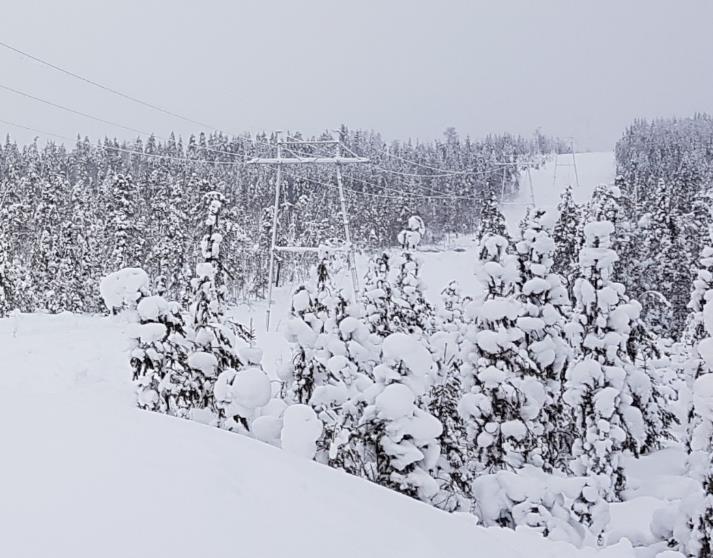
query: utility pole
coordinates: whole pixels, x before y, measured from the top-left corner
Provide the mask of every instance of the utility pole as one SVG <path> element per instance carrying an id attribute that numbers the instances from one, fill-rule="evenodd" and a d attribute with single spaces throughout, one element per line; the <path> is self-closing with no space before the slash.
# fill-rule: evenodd
<path id="1" fill-rule="evenodd" d="M 349 228 L 349 222 L 344 194 L 341 167 L 347 164 L 369 163 L 369 159 L 361 157 L 344 157 L 341 153 L 341 142 L 337 140 L 307 141 L 298 140 L 290 141 L 281 141 L 280 136 L 281 132 L 277 131 L 276 158 L 254 158 L 246 161 L 246 165 L 267 165 L 276 167 L 276 179 L 269 268 L 268 303 L 266 315 L 266 330 L 269 330 L 270 323 L 274 277 L 275 256 L 277 252 L 289 252 L 296 253 L 319 252 L 319 246 L 277 246 L 277 236 L 278 216 L 281 192 L 281 175 L 283 165 L 334 165 L 336 169 L 336 174 L 345 240 L 341 250 L 346 252 L 353 286 L 353 299 L 356 299 L 358 292 L 358 278 L 355 255 Z M 282 150 L 283 146 L 315 145 L 334 145 L 336 150 L 334 157 L 325 156 L 305 157 L 296 155 L 284 157 Z M 287 147 L 288 152 L 292 151 Z"/>
<path id="2" fill-rule="evenodd" d="M 502 185 L 500 205 L 522 205 L 529 206 L 533 208 L 535 207 L 534 187 L 532 177 L 531 168 L 534 163 L 533 161 L 527 161 L 523 162 L 495 163 L 495 165 L 503 167 Z M 505 201 L 505 193 L 506 169 L 511 166 L 514 166 L 516 170 L 520 167 L 524 166 L 527 172 L 528 184 L 528 201 L 523 202 L 513 201 Z"/>
<path id="3" fill-rule="evenodd" d="M 572 161 L 571 163 L 559 163 L 559 154 L 555 154 L 555 164 L 553 180 L 553 187 L 557 187 L 557 171 L 558 167 L 572 167 L 573 169 L 575 181 L 575 185 L 578 189 L 580 185 L 577 169 L 576 162 L 576 155 L 575 142 L 573 137 L 570 137 L 570 149 Z"/>

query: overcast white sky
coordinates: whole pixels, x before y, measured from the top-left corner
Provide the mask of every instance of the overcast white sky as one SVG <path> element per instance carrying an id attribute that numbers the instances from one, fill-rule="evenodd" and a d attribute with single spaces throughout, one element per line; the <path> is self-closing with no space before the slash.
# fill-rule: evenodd
<path id="1" fill-rule="evenodd" d="M 713 111 L 713 0 L 520 0 L 456 1 L 440 0 L 295 0 L 291 1 L 201 0 L 122 0 L 116 3 L 96 0 L 3 1 L 0 16 L 0 40 L 142 99 L 232 132 L 297 128 L 312 134 L 338 125 L 379 130 L 388 138 L 435 138 L 449 126 L 476 137 L 495 130 L 529 134 L 538 126 L 550 134 L 576 136 L 579 148 L 610 149 L 624 128 L 636 116 L 669 116 Z M 196 127 L 117 98 L 0 48 L 0 83 L 130 126 L 164 135 L 172 129 L 185 136 Z M 60 134 L 129 137 L 131 133 L 56 110 L 0 90 L 0 118 Z M 0 124 L 2 136 L 8 131 L 23 142 L 34 136 Z"/>

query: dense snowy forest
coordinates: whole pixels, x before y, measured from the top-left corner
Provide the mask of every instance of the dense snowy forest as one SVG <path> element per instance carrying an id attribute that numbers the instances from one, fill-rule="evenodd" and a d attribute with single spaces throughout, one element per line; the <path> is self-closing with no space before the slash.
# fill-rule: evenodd
<path id="1" fill-rule="evenodd" d="M 698 115 L 693 118 L 636 122 L 628 128 L 616 147 L 617 166 L 621 177 L 622 200 L 616 214 L 608 217 L 615 225 L 614 243 L 622 256 L 618 271 L 620 279 L 631 293 L 642 303 L 646 320 L 656 332 L 675 337 L 682 333 L 689 310 L 687 306 L 697 260 L 708 238 L 707 232 L 711 223 L 711 183 L 713 179 L 713 119 L 706 115 Z"/>
<path id="2" fill-rule="evenodd" d="M 699 487 L 675 507 L 654 517 L 651 556 L 671 548 L 696 558 L 710 557 L 713 543 L 713 402 L 713 244 L 707 200 L 713 121 L 703 116 L 685 120 L 634 123 L 617 146 L 618 176 L 614 184 L 597 186 L 589 203 L 576 205 L 570 188 L 564 191 L 557 212 L 531 209 L 514 234 L 509 233 L 495 193 L 501 182 L 478 184 L 478 203 L 443 205 L 441 199 L 381 204 L 373 220 L 360 220 L 359 237 L 365 243 L 376 226 L 378 233 L 362 291 L 353 301 L 336 280 L 341 264 L 327 244 L 294 292 L 284 331 L 293 356 L 277 370 L 265 370 L 253 330 L 229 317 L 228 284 L 251 270 L 244 252 L 259 248 L 260 221 L 246 227 L 243 217 L 268 205 L 269 188 L 243 189 L 239 202 L 227 203 L 230 180 L 224 177 L 218 190 L 210 189 L 217 179 L 199 178 L 188 163 L 188 179 L 173 176 L 171 162 L 146 162 L 96 182 L 98 190 L 83 199 L 76 188 L 25 190 L 40 197 L 31 222 L 63 225 L 33 231 L 36 249 L 26 261 L 37 285 L 57 275 L 52 267 L 74 269 L 74 261 L 97 262 L 90 279 L 114 269 L 101 280 L 100 291 L 108 309 L 133 315 L 131 363 L 139 408 L 191 419 L 249 436 L 373 482 L 447 511 L 472 513 L 483 526 L 530 527 L 550 538 L 587 546 L 605 545 L 611 505 L 623 501 L 631 489 L 624 464 L 680 444 L 688 451 L 687 474 Z M 421 281 L 419 249 L 432 222 L 438 231 L 474 231 L 475 297 L 462 296 L 461 286 L 451 281 L 439 300 L 427 300 Z M 484 149 L 493 160 L 523 156 L 533 146 L 502 139 L 460 144 L 452 134 L 448 142 L 406 152 L 435 167 Z M 293 211 L 283 225 L 294 240 L 311 231 L 308 223 L 327 222 L 322 205 L 295 184 Z M 101 240 L 70 262 L 50 257 L 58 247 L 81 246 L 72 235 L 89 230 Z M 24 247 L 28 221 L 15 218 L 5 237 Z M 102 219 L 92 210 L 80 214 L 88 229 L 61 211 L 103 202 Z M 80 296 L 88 291 L 87 283 L 47 290 L 47 302 L 64 292 Z M 450 177 L 438 187 L 461 195 L 470 190 Z M 368 180 L 417 188 L 413 180 L 393 181 L 380 174 Z M 201 207 L 187 230 L 186 207 Z M 19 181 L 25 189 L 48 183 L 23 177 Z M 223 168 L 200 163 L 195 168 L 218 173 Z M 21 216 L 22 197 L 7 206 Z M 323 229 L 313 241 L 325 241 L 331 233 Z M 23 151 L 23 161 L 36 152 L 32 145 Z M 261 179 L 238 177 L 238 185 Z M 5 161 L 19 152 L 8 146 Z M 399 247 L 388 249 L 390 233 Z M 687 404 L 683 418 L 673 410 Z M 195 251 L 178 248 L 194 242 Z M 52 146 L 39 160 L 52 157 Z"/>
<path id="3" fill-rule="evenodd" d="M 608 545 L 613 506 L 625 501 L 634 489 L 626 471 L 630 464 L 680 446 L 686 454 L 686 476 L 696 487 L 652 519 L 653 540 L 641 545 L 639 556 L 704 558 L 713 555 L 713 244 L 709 193 L 713 178 L 713 119 L 701 115 L 689 119 L 634 122 L 616 146 L 616 183 L 598 185 L 588 203 L 576 204 L 571 187 L 564 191 L 556 211 L 531 208 L 518 227 L 508 227 L 499 203 L 517 194 L 523 162 L 566 150 L 557 140 L 492 136 L 481 141 L 461 140 L 451 129 L 440 142 L 385 144 L 375 133 L 340 131 L 344 150 L 371 158 L 373 164 L 344 173 L 356 242 L 370 262 L 358 294 L 343 288 L 343 264 L 331 244 L 342 235 L 329 171 L 287 172 L 277 235 L 285 245 L 307 244 L 321 247 L 314 260 L 282 259 L 282 283 L 294 285 L 282 329 L 292 355 L 276 369 L 267 368 L 252 324 L 238 323 L 230 309 L 239 299 L 264 295 L 274 177 L 270 171 L 245 164 L 252 156 L 270 154 L 275 138 L 191 137 L 184 148 L 180 140 L 93 144 L 83 139 L 71 150 L 54 144 L 19 147 L 8 140 L 0 152 L 0 312 L 108 312 L 129 319 L 130 365 L 138 407 L 210 425 L 256 439 L 396 491 L 447 512 L 462 512 L 483 526 L 528 527 L 553 540 L 594 547 Z M 426 296 L 422 278 L 422 245 L 453 232 L 471 238 L 472 296 L 452 280 L 437 301 Z"/>
<path id="4" fill-rule="evenodd" d="M 274 172 L 243 163 L 256 156 L 274 157 L 276 136 L 234 137 L 201 134 L 184 142 L 179 138 L 137 140 L 129 145 L 106 139 L 94 145 L 85 137 L 70 149 L 58 144 L 16 146 L 9 138 L 0 150 L 0 241 L 3 266 L 1 315 L 13 308 L 29 311 L 100 311 L 97 284 L 105 273 L 136 264 L 165 281 L 165 287 L 173 297 L 185 298 L 197 253 L 198 229 L 205 194 L 214 190 L 226 196 L 221 223 L 225 257 L 224 265 L 231 300 L 252 296 L 264 296 L 274 197 Z M 399 221 L 415 212 L 429 219 L 429 230 L 437 236 L 447 232 L 465 233 L 475 229 L 482 200 L 494 191 L 511 195 L 518 191 L 519 161 L 564 149 L 562 143 L 539 134 L 528 140 L 510 135 L 491 136 L 481 141 L 462 140 L 450 129 L 443 140 L 431 143 L 393 142 L 387 145 L 378 134 L 342 129 L 338 135 L 345 150 L 370 158 L 373 164 L 345 171 L 344 181 L 350 212 L 360 217 L 351 223 L 355 243 L 364 248 L 393 245 Z M 316 246 L 344 239 L 333 170 L 303 166 L 298 172 L 284 172 L 278 244 Z M 305 258 L 286 255 L 280 261 L 281 277 L 291 279 L 306 267 Z M 285 148 L 285 157 L 314 155 L 321 146 Z M 328 133 L 316 139 L 333 138 Z"/>

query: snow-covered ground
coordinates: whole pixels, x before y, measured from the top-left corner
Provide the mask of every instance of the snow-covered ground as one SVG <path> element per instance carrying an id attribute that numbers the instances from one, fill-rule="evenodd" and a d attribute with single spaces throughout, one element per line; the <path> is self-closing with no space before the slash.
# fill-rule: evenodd
<path id="1" fill-rule="evenodd" d="M 247 438 L 199 424 L 136 410 L 129 378 L 127 324 L 121 317 L 62 316 L 22 315 L 0 320 L 0 393 L 5 394 L 0 409 L 0 556 L 19 557 L 101 558 L 212 556 L 282 557 L 287 556 L 392 557 L 607 558 L 633 558 L 635 554 L 625 536 L 645 541 L 651 536 L 645 516 L 675 498 L 678 490 L 664 487 L 684 484 L 676 451 L 633 464 L 632 500 L 612 512 L 618 522 L 608 533 L 610 548 L 578 550 L 568 544 L 546 541 L 533 532 L 477 527 L 472 516 L 447 514 L 406 497 Z M 277 291 L 271 331 L 265 332 L 265 304 L 241 305 L 236 312 L 244 322 L 252 321 L 265 355 L 264 366 L 273 370 L 289 353 L 281 332 L 291 288 Z M 454 277 L 467 289 L 472 280 L 473 253 L 454 250 L 422 253 L 423 271 L 432 298 Z M 612 154 L 583 154 L 578 156 L 582 197 L 594 184 L 613 178 Z M 547 166 L 532 176 L 544 206 L 555 206 L 558 195 Z"/>
<path id="2" fill-rule="evenodd" d="M 476 527 L 469 516 L 453 516 L 361 480 L 233 433 L 134 409 L 126 351 L 125 323 L 120 318 L 84 317 L 66 314 L 55 316 L 26 315 L 0 320 L 0 351 L 3 356 L 0 390 L 5 396 L 0 407 L 0 533 L 0 556 L 46 558 L 243 556 L 281 558 L 285 556 L 396 557 L 473 556 L 573 558 L 600 556 L 591 550 L 577 551 L 570 545 L 550 543 L 531 533 Z M 601 556 L 629 557 L 626 542 Z"/>

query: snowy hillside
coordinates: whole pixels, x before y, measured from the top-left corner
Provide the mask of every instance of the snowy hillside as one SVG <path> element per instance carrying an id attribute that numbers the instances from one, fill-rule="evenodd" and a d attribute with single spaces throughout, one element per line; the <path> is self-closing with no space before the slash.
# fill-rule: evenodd
<path id="1" fill-rule="evenodd" d="M 471 516 L 453 516 L 371 484 L 241 436 L 201 425 L 135 409 L 126 356 L 125 323 L 118 318 L 63 316 L 23 316 L 0 320 L 0 347 L 3 357 L 0 391 L 7 395 L 0 409 L 0 436 L 3 458 L 0 462 L 0 555 L 9 557 L 126 558 L 154 557 L 231 556 L 272 557 L 297 556 L 388 557 L 431 558 L 435 556 L 521 558 L 633 557 L 626 542 L 605 551 L 577 550 L 567 544 L 547 542 L 534 533 L 475 527 Z"/>

